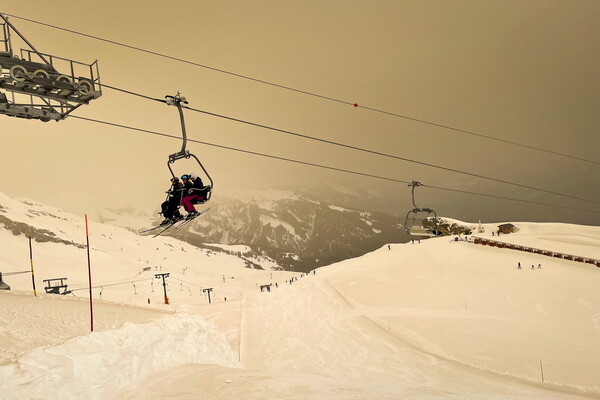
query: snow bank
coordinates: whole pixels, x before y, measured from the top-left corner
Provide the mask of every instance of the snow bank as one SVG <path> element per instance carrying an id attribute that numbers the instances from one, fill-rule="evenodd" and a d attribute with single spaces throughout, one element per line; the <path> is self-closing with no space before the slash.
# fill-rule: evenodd
<path id="1" fill-rule="evenodd" d="M 230 367 L 238 367 L 237 356 L 228 345 L 225 337 L 200 317 L 183 314 L 179 314 L 141 325 L 127 324 L 120 329 L 93 333 L 75 338 L 57 346 L 36 348 L 14 364 L 0 368 L 0 399 L 42 399 L 46 400 L 59 399 L 106 399 L 123 390 L 132 389 L 156 373 L 190 363 L 215 364 Z"/>

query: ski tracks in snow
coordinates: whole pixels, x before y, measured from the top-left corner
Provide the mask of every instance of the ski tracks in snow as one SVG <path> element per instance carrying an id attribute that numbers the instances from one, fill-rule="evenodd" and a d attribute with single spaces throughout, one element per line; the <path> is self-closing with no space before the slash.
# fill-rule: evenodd
<path id="1" fill-rule="evenodd" d="M 429 374 L 424 374 L 412 368 L 413 363 L 418 363 L 424 367 L 431 364 L 430 357 L 392 345 L 383 337 L 388 335 L 368 320 L 349 309 L 333 290 L 318 279 L 311 279 L 287 288 L 253 296 L 245 310 L 244 351 L 242 357 L 245 367 L 258 369 L 280 377 L 277 382 L 285 381 L 290 386 L 286 387 L 279 383 L 270 388 L 283 396 L 300 382 L 306 395 L 320 393 L 321 398 L 357 398 L 363 395 L 367 398 L 376 394 L 391 398 L 397 394 L 400 386 L 410 393 L 424 387 L 431 387 L 432 383 Z"/>
<path id="2" fill-rule="evenodd" d="M 185 314 L 177 314 L 144 324 L 127 324 L 116 330 L 93 332 L 85 336 L 76 337 L 56 346 L 36 348 L 19 359 L 16 364 L 0 367 L 0 400 L 24 399 L 39 400 L 66 399 L 109 399 L 119 392 L 133 388 L 159 372 L 189 363 L 215 364 L 230 367 L 238 367 L 237 355 L 227 343 L 227 339 L 212 326 L 199 317 Z"/>

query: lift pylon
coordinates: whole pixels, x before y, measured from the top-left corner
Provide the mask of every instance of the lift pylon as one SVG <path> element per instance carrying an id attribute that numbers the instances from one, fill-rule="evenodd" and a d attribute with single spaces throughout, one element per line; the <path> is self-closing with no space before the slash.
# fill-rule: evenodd
<path id="1" fill-rule="evenodd" d="M 0 92 L 0 114 L 29 119 L 36 119 L 46 122 L 52 120 L 59 121 L 64 119 L 73 111 L 82 105 L 88 104 L 92 100 L 99 98 L 102 94 L 97 60 L 90 64 L 80 62 L 39 52 L 17 29 L 4 14 L 0 13 Z M 12 42 L 13 33 L 20 38 L 27 48 L 21 49 L 19 55 L 14 54 Z"/>

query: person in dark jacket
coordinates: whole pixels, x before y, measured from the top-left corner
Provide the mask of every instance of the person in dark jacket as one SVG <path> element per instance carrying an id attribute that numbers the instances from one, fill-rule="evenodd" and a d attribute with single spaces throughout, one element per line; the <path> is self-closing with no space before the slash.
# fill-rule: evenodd
<path id="1" fill-rule="evenodd" d="M 205 200 L 206 189 L 202 181 L 197 174 L 193 173 L 189 176 L 191 179 L 191 184 L 188 190 L 186 196 L 182 200 L 182 204 L 184 208 L 188 213 L 188 217 L 192 217 L 198 213 L 193 204 Z"/>
<path id="2" fill-rule="evenodd" d="M 167 191 L 168 195 L 167 200 L 161 204 L 161 213 L 165 218 L 161 225 L 169 223 L 177 220 L 183 218 L 179 211 L 184 190 L 184 186 L 176 176 L 171 179 L 171 188 Z"/>
<path id="3" fill-rule="evenodd" d="M 182 184 L 184 188 L 183 193 L 183 197 L 185 197 L 189 195 L 189 192 L 193 185 L 191 180 L 190 179 L 190 175 L 186 174 L 185 174 L 181 176 Z"/>

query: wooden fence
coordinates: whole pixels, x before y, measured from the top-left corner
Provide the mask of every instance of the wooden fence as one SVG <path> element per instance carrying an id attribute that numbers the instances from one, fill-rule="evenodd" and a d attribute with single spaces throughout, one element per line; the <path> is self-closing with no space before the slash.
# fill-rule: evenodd
<path id="1" fill-rule="evenodd" d="M 504 248 L 542 255 L 557 258 L 573 261 L 592 264 L 600 268 L 600 260 L 591 258 L 572 255 L 559 252 L 540 249 L 519 245 L 501 242 L 494 240 L 477 237 L 473 237 L 473 243 L 478 244 L 486 245 L 499 248 Z"/>

